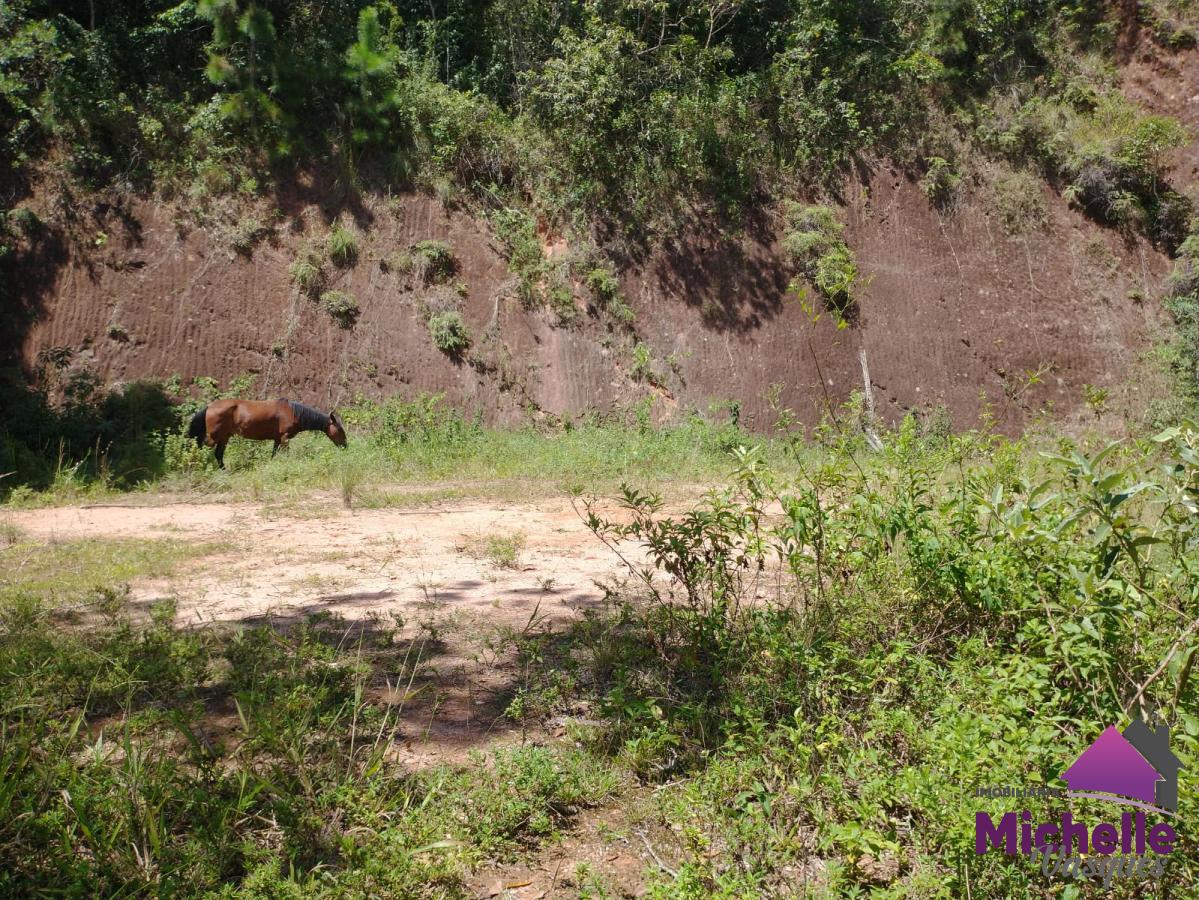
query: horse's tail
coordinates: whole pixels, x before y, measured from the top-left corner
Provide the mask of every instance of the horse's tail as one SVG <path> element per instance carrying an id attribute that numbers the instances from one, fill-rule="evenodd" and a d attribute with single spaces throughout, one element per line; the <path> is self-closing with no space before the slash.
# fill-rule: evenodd
<path id="1" fill-rule="evenodd" d="M 188 436 L 195 439 L 198 446 L 202 447 L 206 436 L 206 415 L 207 405 L 198 411 L 192 418 L 188 430 Z"/>

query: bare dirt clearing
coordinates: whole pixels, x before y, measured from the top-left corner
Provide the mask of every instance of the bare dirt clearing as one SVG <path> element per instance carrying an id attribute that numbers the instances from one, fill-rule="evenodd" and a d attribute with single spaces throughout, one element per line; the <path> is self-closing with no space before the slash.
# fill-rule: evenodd
<path id="1" fill-rule="evenodd" d="M 42 540 L 137 538 L 221 542 L 235 549 L 190 563 L 176 578 L 132 585 L 135 600 L 177 599 L 182 621 L 247 621 L 331 612 L 352 620 L 375 614 L 411 616 L 415 610 L 434 606 L 446 611 L 476 613 L 491 622 L 523 626 L 535 608 L 552 622 L 599 603 L 604 593 L 594 582 L 620 575 L 619 561 L 590 534 L 567 499 L 528 504 L 478 503 L 404 510 L 339 510 L 334 505 L 326 516 L 295 518 L 254 503 L 184 503 L 161 506 L 89 506 L 13 511 L 9 520 L 31 537 Z M 491 558 L 490 543 L 514 544 L 514 559 Z"/>
<path id="2" fill-rule="evenodd" d="M 131 600 L 142 607 L 163 599 L 175 599 L 180 624 L 215 623 L 286 626 L 325 612 L 344 619 L 348 642 L 369 628 L 403 622 L 400 632 L 419 652 L 422 675 L 411 686 L 381 685 L 380 689 L 403 703 L 410 738 L 401 755 L 408 764 L 422 765 L 461 759 L 473 747 L 507 737 L 526 739 L 502 714 L 519 686 L 520 673 L 506 635 L 540 629 L 559 630 L 582 611 L 604 603 L 603 585 L 625 577 L 619 560 L 589 532 L 567 498 L 530 503 L 466 502 L 413 509 L 345 510 L 331 498 L 318 518 L 309 509 L 296 516 L 260 503 L 194 503 L 75 506 L 9 512 L 7 518 L 30 539 L 42 541 L 171 539 L 230 548 L 182 563 L 171 577 L 140 580 L 131 584 Z"/>

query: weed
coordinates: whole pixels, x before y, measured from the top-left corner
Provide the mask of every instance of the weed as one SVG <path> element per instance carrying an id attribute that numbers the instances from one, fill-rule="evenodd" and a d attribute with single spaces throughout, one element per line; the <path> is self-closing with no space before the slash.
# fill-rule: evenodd
<path id="1" fill-rule="evenodd" d="M 347 509 L 352 508 L 354 495 L 362 481 L 363 475 L 361 469 L 352 462 L 347 461 L 338 466 L 337 475 L 343 506 Z"/>
<path id="2" fill-rule="evenodd" d="M 833 209 L 823 206 L 804 206 L 787 200 L 783 207 L 786 224 L 783 240 L 783 249 L 802 272 L 804 277 L 811 281 L 838 316 L 844 320 L 854 303 L 854 290 L 858 280 L 858 269 L 852 252 L 842 238 L 844 227 L 836 218 Z"/>
<path id="3" fill-rule="evenodd" d="M 459 357 L 470 347 L 471 339 L 461 314 L 454 309 L 433 314 L 428 321 L 428 327 L 435 346 L 442 352 L 452 357 Z"/>
<path id="4" fill-rule="evenodd" d="M 1084 384 L 1082 388 L 1086 405 L 1098 419 L 1107 411 L 1110 395 L 1110 389 Z"/>
<path id="5" fill-rule="evenodd" d="M 326 284 L 326 275 L 322 260 L 316 252 L 309 248 L 299 255 L 289 268 L 289 274 L 293 282 L 303 293 L 312 298 L 318 297 Z"/>
<path id="6" fill-rule="evenodd" d="M 457 269 L 457 263 L 451 248 L 446 242 L 435 240 L 424 240 L 413 245 L 409 251 L 412 259 L 411 270 L 423 284 L 441 284 L 450 279 Z"/>
<path id="7" fill-rule="evenodd" d="M 326 238 L 325 247 L 328 258 L 337 266 L 343 268 L 350 267 L 356 263 L 359 252 L 358 241 L 354 233 L 344 227 L 338 222 L 334 222 Z"/>
<path id="8" fill-rule="evenodd" d="M 634 381 L 643 382 L 657 386 L 661 385 L 662 379 L 654 367 L 652 353 L 648 347 L 642 342 L 637 342 L 632 349 L 632 364 L 630 370 L 630 376 Z"/>
<path id="9" fill-rule="evenodd" d="M 8 548 L 20 543 L 24 540 L 24 533 L 18 526 L 9 520 L 0 520 L 0 543 L 2 543 L 4 548 Z"/>
<path id="10" fill-rule="evenodd" d="M 921 188 L 932 205 L 943 211 L 952 210 L 957 201 L 962 182 L 962 178 L 945 158 L 933 156 L 925 160 L 925 173 L 920 181 Z"/>
<path id="11" fill-rule="evenodd" d="M 236 253 L 247 258 L 253 255 L 254 249 L 260 242 L 274 233 L 274 229 L 255 218 L 249 217 L 237 222 L 228 235 L 229 244 Z"/>
<path id="12" fill-rule="evenodd" d="M 337 290 L 325 291 L 320 296 L 320 303 L 326 311 L 342 328 L 349 329 L 355 324 L 360 314 L 360 310 L 356 300 L 352 294 Z"/>
<path id="13" fill-rule="evenodd" d="M 461 550 L 474 559 L 485 559 L 498 568 L 516 569 L 519 564 L 519 556 L 526 543 L 526 536 L 520 532 L 504 535 L 477 535 L 464 539 Z"/>

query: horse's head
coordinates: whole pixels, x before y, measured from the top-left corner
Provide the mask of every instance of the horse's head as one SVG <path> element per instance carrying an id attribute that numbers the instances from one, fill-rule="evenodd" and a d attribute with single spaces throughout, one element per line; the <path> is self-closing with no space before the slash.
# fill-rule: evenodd
<path id="1" fill-rule="evenodd" d="M 330 413 L 329 419 L 329 423 L 326 429 L 326 434 L 335 445 L 344 449 L 347 444 L 347 439 L 345 430 L 343 424 L 335 411 Z"/>

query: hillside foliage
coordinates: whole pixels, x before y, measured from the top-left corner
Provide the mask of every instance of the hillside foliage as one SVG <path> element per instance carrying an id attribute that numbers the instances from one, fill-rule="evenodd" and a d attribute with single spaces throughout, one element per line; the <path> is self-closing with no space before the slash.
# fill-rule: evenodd
<path id="1" fill-rule="evenodd" d="M 826 183 L 862 154 L 887 153 L 919 169 L 949 153 L 939 135 L 991 136 L 1004 152 L 1019 150 L 1076 181 L 1082 201 L 1107 218 L 1120 214 L 1097 189 L 1143 197 L 1153 161 L 1132 147 L 1115 148 L 1111 166 L 1093 155 L 1068 161 L 1025 120 L 1019 134 L 995 128 L 989 98 L 1016 98 L 1022 120 L 1033 116 L 1025 102 L 1038 97 L 1039 111 L 1082 108 L 1074 52 L 1109 47 L 1117 28 L 1116 11 L 1098 0 L 1052 3 L 1041 0 L 824 0 L 801 4 L 716 0 L 497 3 L 234 0 L 116 0 L 102 4 L 17 0 L 0 11 L 0 117 L 9 194 L 49 159 L 85 184 L 154 185 L 198 200 L 213 193 L 259 192 L 294 166 L 331 161 L 354 175 L 400 184 L 421 183 L 484 201 L 530 201 L 559 214 L 648 223 L 697 199 L 732 210 L 782 185 Z M 1140 135 L 1147 154 L 1173 137 L 1163 124 Z M 942 118 L 946 110 L 959 118 L 954 126 L 913 128 Z"/>

